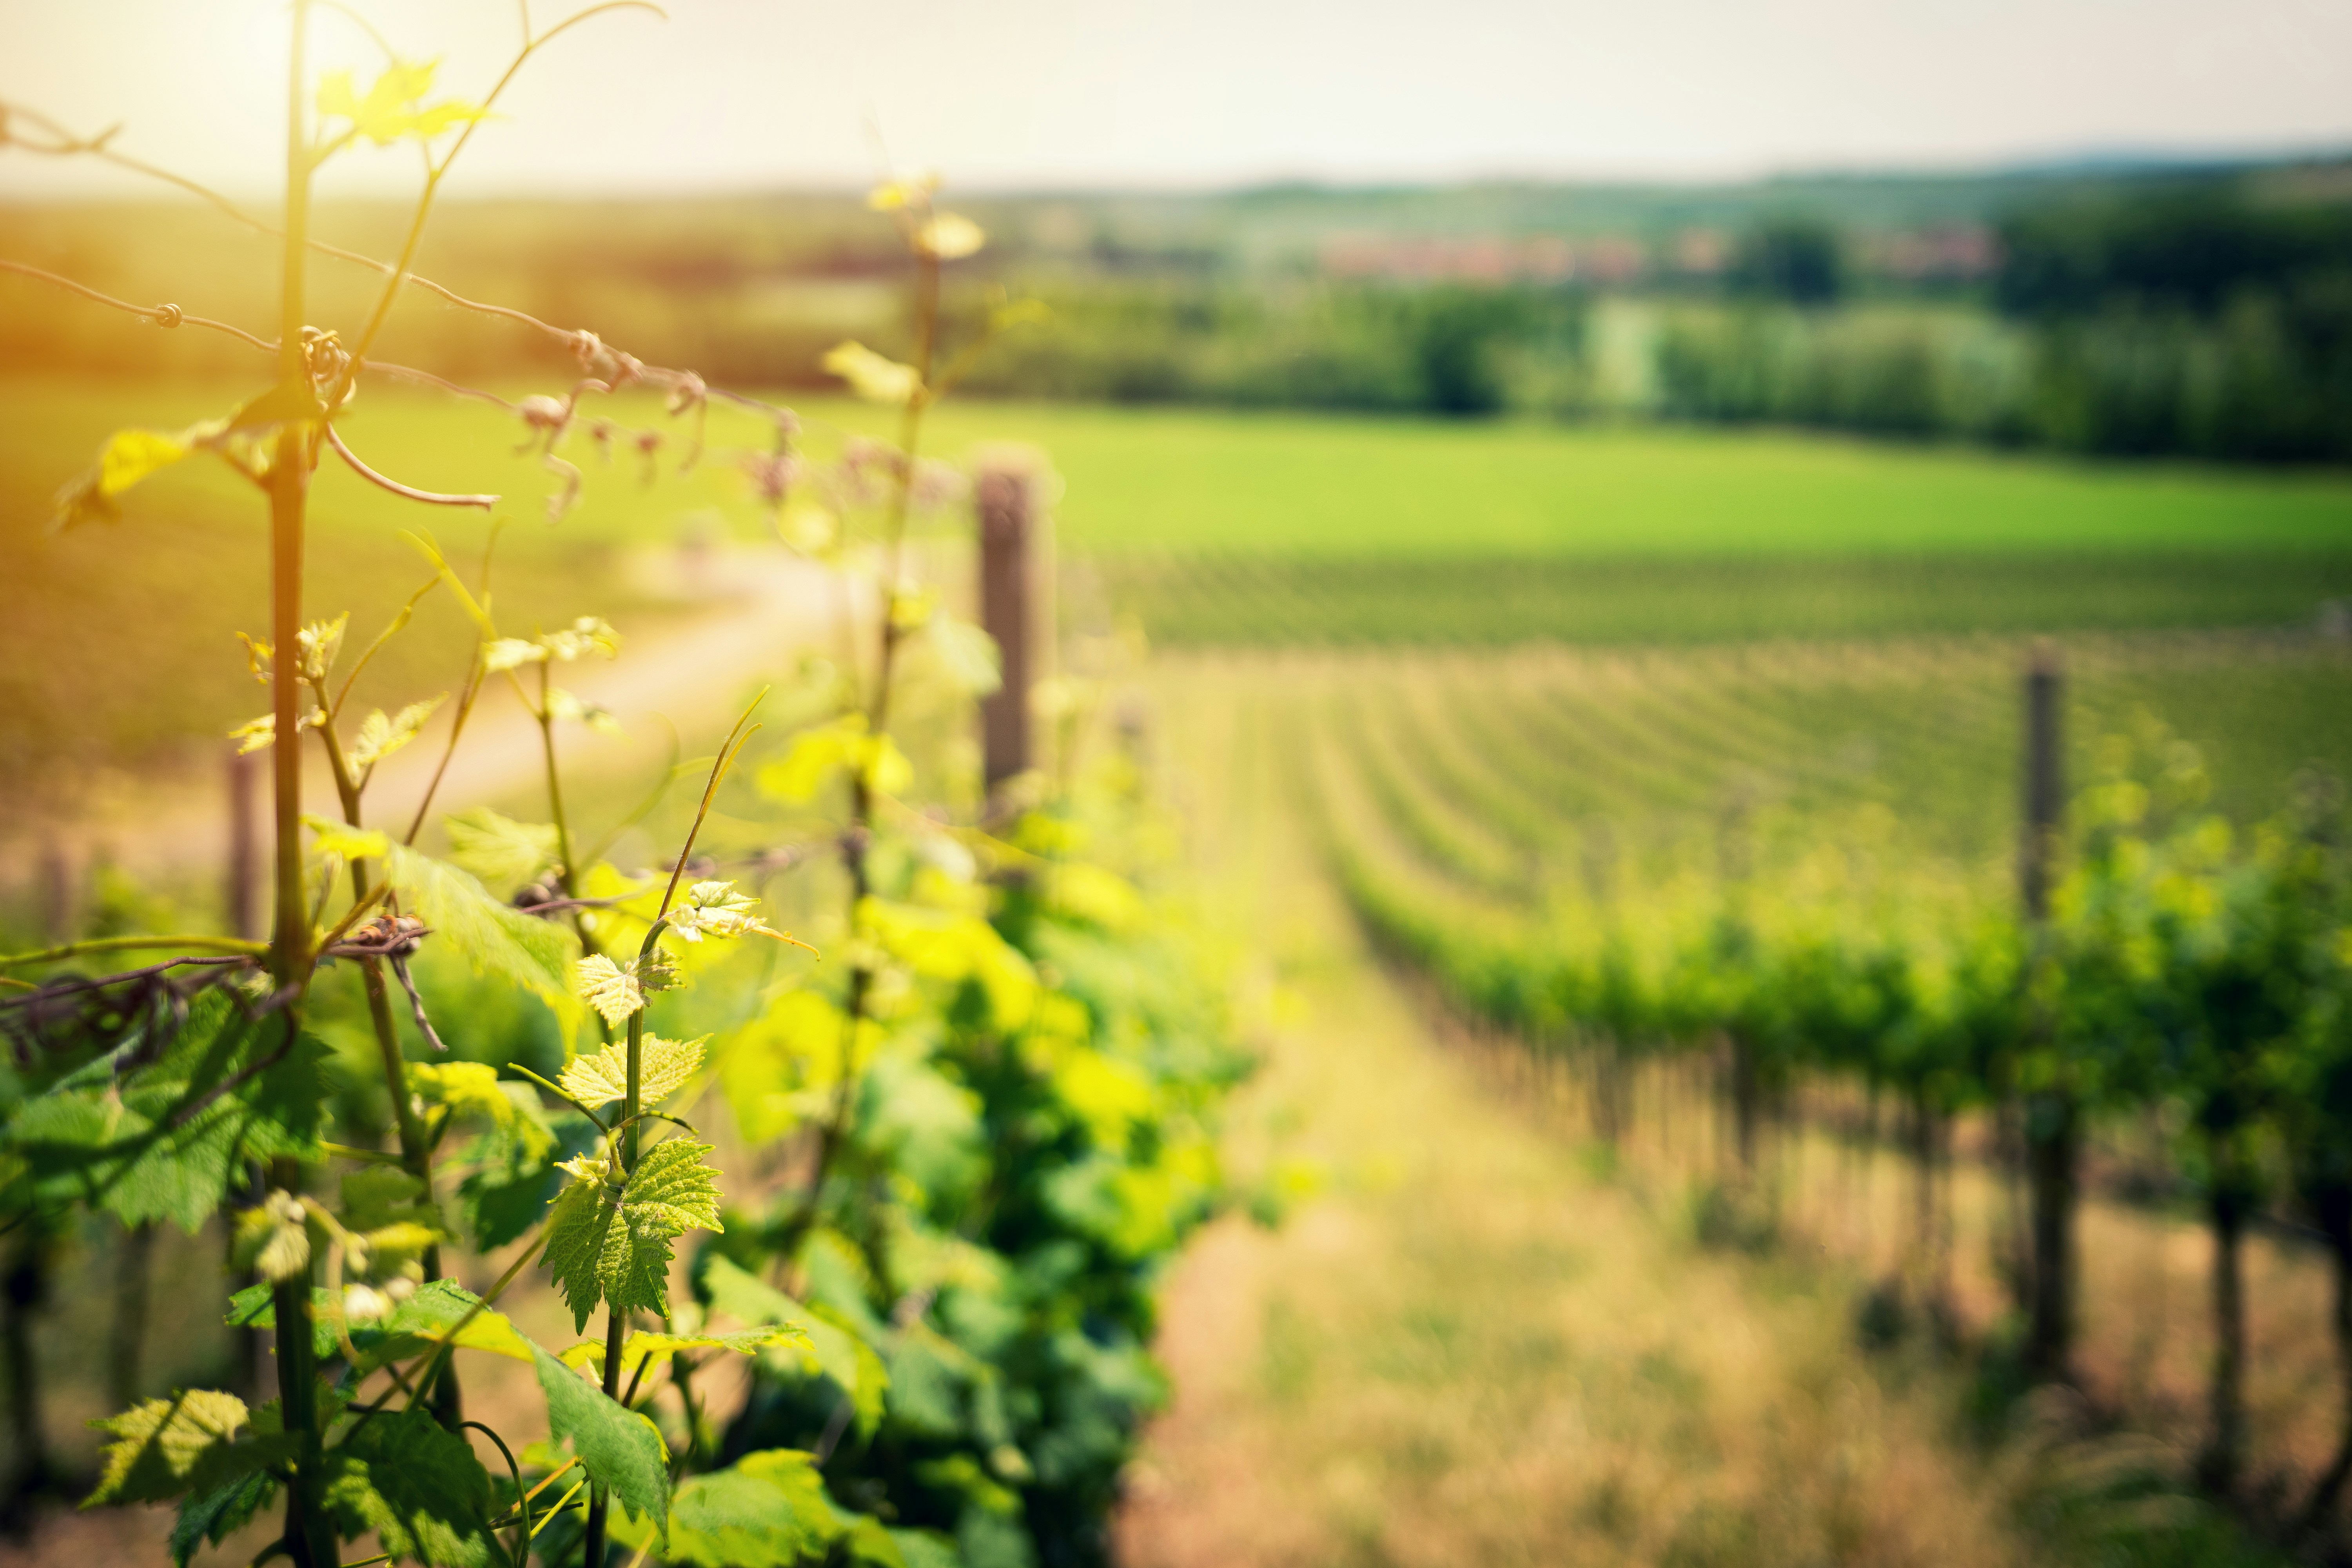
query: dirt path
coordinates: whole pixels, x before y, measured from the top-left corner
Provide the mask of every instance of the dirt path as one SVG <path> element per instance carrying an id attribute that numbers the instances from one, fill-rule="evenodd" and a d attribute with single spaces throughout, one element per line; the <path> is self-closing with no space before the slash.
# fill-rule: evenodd
<path id="1" fill-rule="evenodd" d="M 1370 958 L 1284 816 L 1252 806 L 1282 798 L 1270 739 L 1282 719 L 1265 678 L 1203 667 L 1161 687 L 1172 755 L 1185 759 L 1192 812 L 1211 833 L 1220 900 L 1272 938 L 1277 984 L 1270 1058 L 1240 1114 L 1234 1157 L 1244 1169 L 1277 1150 L 1326 1170 L 1329 1187 L 1272 1234 L 1230 1219 L 1205 1235 L 1175 1270 L 1160 1343 L 1178 1393 L 1151 1435 L 1118 1533 L 1127 1568 L 1230 1568 L 1291 1563 L 2008 1563 L 2024 1558 L 2008 1526 L 2001 1481 L 1954 1450 L 1937 1373 L 1866 1358 L 1853 1347 L 1846 1291 L 1804 1266 L 1711 1253 L 1697 1247 L 1676 1195 L 1601 1172 L 1570 1142 L 1531 1127 L 1460 1054 L 1444 1051 Z"/>

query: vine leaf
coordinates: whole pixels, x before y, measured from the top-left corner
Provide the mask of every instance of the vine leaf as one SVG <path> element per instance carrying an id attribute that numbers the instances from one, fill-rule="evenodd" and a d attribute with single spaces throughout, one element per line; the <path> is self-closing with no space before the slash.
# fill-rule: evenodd
<path id="1" fill-rule="evenodd" d="M 362 99 L 355 90 L 348 69 L 322 73 L 316 90 L 316 107 L 320 117 L 350 121 L 353 136 L 364 136 L 381 147 L 409 136 L 425 142 L 457 126 L 488 118 L 488 110 L 453 99 L 427 106 L 421 101 L 431 89 L 438 62 L 415 64 L 394 60 L 375 80 Z"/>
<path id="2" fill-rule="evenodd" d="M 432 1345 L 446 1343 L 525 1362 L 533 1360 L 533 1342 L 517 1330 L 504 1314 L 481 1306 L 480 1298 L 454 1281 L 438 1279 L 421 1287 L 380 1324 L 354 1334 L 366 1366 L 372 1367 L 414 1356 Z"/>
<path id="3" fill-rule="evenodd" d="M 592 954 L 581 961 L 576 971 L 580 996 L 598 1012 L 609 1026 L 619 1027 L 646 1005 L 635 959 L 619 965 L 604 954 Z"/>
<path id="4" fill-rule="evenodd" d="M 215 418 L 173 434 L 142 428 L 126 428 L 111 434 L 93 468 L 59 492 L 57 502 L 58 528 L 70 528 L 90 521 L 119 521 L 119 497 L 152 474 L 182 460 L 226 430 L 227 422 Z"/>
<path id="5" fill-rule="evenodd" d="M 496 1546 L 489 1528 L 491 1478 L 465 1439 L 446 1430 L 424 1409 L 380 1414 L 356 1427 L 324 1460 L 322 1495 L 347 1535 L 373 1532 L 393 1559 L 415 1558 L 436 1568 L 488 1568 Z"/>
<path id="6" fill-rule="evenodd" d="M 510 889 L 530 881 L 555 863 L 559 853 L 557 828 L 551 824 L 523 823 L 483 805 L 450 815 L 443 818 L 454 862 L 493 889 Z"/>
<path id="7" fill-rule="evenodd" d="M 722 1257 L 705 1253 L 698 1284 L 714 1310 L 750 1324 L 775 1324 L 797 1330 L 805 1337 L 805 1348 L 781 1343 L 764 1353 L 762 1358 L 797 1375 L 827 1377 L 851 1398 L 859 1431 L 870 1434 L 881 1418 L 889 1375 L 879 1356 L 864 1339 L 822 1310 L 805 1306 Z"/>
<path id="8" fill-rule="evenodd" d="M 670 1240 L 691 1228 L 722 1231 L 714 1173 L 701 1162 L 712 1146 L 678 1138 L 648 1149 L 624 1185 L 604 1180 L 601 1164 L 585 1159 L 568 1165 L 577 1178 L 558 1198 L 548 1226 L 545 1261 L 575 1316 L 575 1330 L 583 1330 L 600 1300 L 623 1311 L 643 1309 L 667 1314 Z"/>
<path id="9" fill-rule="evenodd" d="M 457 1198 L 477 1247 L 487 1252 L 517 1238 L 548 1217 L 548 1205 L 559 1194 L 565 1175 L 559 1159 L 586 1154 L 595 1147 L 599 1131 L 587 1117 L 569 1109 L 551 1113 L 543 1110 L 530 1087 L 509 1082 L 502 1086 L 519 1112 L 512 1129 L 494 1125 L 472 1144 L 466 1156 L 474 1168 L 458 1184 Z"/>
<path id="10" fill-rule="evenodd" d="M 838 773 L 850 772 L 863 778 L 873 794 L 894 796 L 908 788 L 914 779 L 911 764 L 889 735 L 871 735 L 864 713 L 856 712 L 800 732 L 782 760 L 764 765 L 757 778 L 759 789 L 787 805 L 807 804 Z"/>
<path id="11" fill-rule="evenodd" d="M 538 994 L 565 1022 L 574 1016 L 575 1005 L 569 983 L 575 939 L 558 922 L 537 920 L 493 898 L 478 879 L 457 867 L 393 844 L 386 860 L 390 882 L 438 938 L 465 954 L 478 973 L 509 980 Z"/>
<path id="12" fill-rule="evenodd" d="M 496 1068 L 481 1062 L 449 1061 L 404 1063 L 404 1077 L 412 1092 L 423 1105 L 443 1107 L 454 1116 L 479 1115 L 495 1130 L 513 1134 L 545 1153 L 554 1140 L 539 1110 L 538 1101 L 526 1084 L 500 1080 Z"/>
<path id="13" fill-rule="evenodd" d="M 647 1033 L 640 1043 L 640 1105 L 650 1108 L 689 1080 L 702 1062 L 709 1036 L 680 1043 Z M 615 1043 L 576 1058 L 563 1071 L 559 1081 L 565 1093 L 590 1110 L 626 1098 L 626 1044 Z"/>
<path id="14" fill-rule="evenodd" d="M 222 1205 L 231 1182 L 251 1161 L 281 1155 L 315 1162 L 323 1097 L 320 1071 L 331 1048 L 307 1033 L 289 1041 L 282 1016 L 249 1021 L 231 998 L 215 990 L 192 1004 L 186 1022 L 156 1060 L 133 1069 L 122 1066 L 138 1042 L 126 1036 L 123 1048 L 78 1069 L 24 1104 L 5 1134 L 6 1148 L 23 1158 L 41 1202 L 83 1202 L 111 1214 L 128 1226 L 168 1218 L 194 1235 Z"/>
<path id="15" fill-rule="evenodd" d="M 551 1435 L 559 1441 L 567 1440 L 592 1480 L 606 1487 L 632 1511 L 658 1522 L 666 1533 L 670 1495 L 667 1449 L 648 1418 L 622 1405 L 559 1359 L 534 1344 L 532 1350 L 538 1377 L 546 1399 Z"/>
<path id="16" fill-rule="evenodd" d="M 239 1442 L 236 1433 L 249 1421 L 247 1406 L 233 1394 L 198 1390 L 142 1403 L 117 1415 L 90 1422 L 91 1426 L 110 1435 L 101 1481 L 81 1506 L 169 1500 L 191 1489 L 209 1490 L 235 1482 L 292 1455 L 291 1442 L 280 1433 Z"/>
<path id="17" fill-rule="evenodd" d="M 204 1544 L 217 1545 L 251 1521 L 276 1494 L 279 1484 L 273 1475 L 257 1471 L 215 1487 L 192 1489 L 181 1504 L 178 1518 L 168 1542 L 176 1568 L 186 1568 Z"/>
<path id="18" fill-rule="evenodd" d="M 664 1533 L 663 1559 L 700 1568 L 792 1568 L 799 1563 L 825 1560 L 833 1545 L 862 1521 L 859 1516 L 843 1514 L 828 1499 L 812 1455 L 800 1451 L 778 1449 L 751 1453 L 729 1468 L 693 1477 L 679 1485 L 670 1504 L 666 1532 L 642 1512 L 613 1521 L 612 1538 L 627 1547 L 644 1547 Z"/>
<path id="19" fill-rule="evenodd" d="M 388 715 L 381 709 L 373 710 L 362 724 L 349 751 L 349 763 L 355 769 L 367 769 L 405 746 L 418 735 L 424 723 L 446 699 L 446 694 L 404 706 L 396 715 Z"/>

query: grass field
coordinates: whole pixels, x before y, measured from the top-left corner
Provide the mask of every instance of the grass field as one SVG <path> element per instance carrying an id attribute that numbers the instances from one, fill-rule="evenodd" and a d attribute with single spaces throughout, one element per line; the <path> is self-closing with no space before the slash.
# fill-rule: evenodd
<path id="1" fill-rule="evenodd" d="M 1999 630 L 2309 625 L 2324 600 L 2352 595 L 2352 475 L 2065 463 L 1958 449 L 1907 448 L 1803 436 L 950 403 L 936 416 L 931 449 L 958 458 L 992 440 L 1027 440 L 1047 451 L 1064 480 L 1056 510 L 1071 614 L 1097 621 L 1132 613 L 1162 643 L 1665 643 Z M 247 716 L 252 699 L 230 629 L 259 625 L 264 541 L 257 497 L 205 460 L 163 474 L 128 498 L 122 524 L 47 537 L 50 497 L 119 426 L 173 428 L 233 405 L 234 388 L 20 377 L 0 380 L 0 565 L 14 591 L 0 645 L 0 774 L 25 789 L 36 773 L 144 765 Z M 656 628 L 671 612 L 636 570 L 631 547 L 761 534 L 762 522 L 732 458 L 772 439 L 758 418 L 715 407 L 704 461 L 681 473 L 689 434 L 642 396 L 614 400 L 615 418 L 667 427 L 669 443 L 652 465 L 622 449 L 605 466 L 583 435 L 565 448 L 587 476 L 579 508 L 551 527 L 542 502 L 562 481 L 525 451 L 518 421 L 486 405 L 371 385 L 343 426 L 352 446 L 378 468 L 425 489 L 504 494 L 500 607 L 515 625 L 603 609 L 630 632 Z M 425 575 L 398 531 L 429 527 L 460 558 L 477 559 L 488 531 L 479 512 L 420 508 L 368 488 L 329 462 L 315 493 L 313 611 L 379 622 Z M 385 694 L 442 689 L 463 666 L 463 632 L 450 606 L 433 603 L 378 670 Z M 887 426 L 872 407 L 832 400 L 804 405 L 814 449 Z"/>
<path id="2" fill-rule="evenodd" d="M 1018 439 L 1044 447 L 1066 483 L 1056 518 L 1064 544 L 1086 552 L 1185 551 L 1333 560 L 1667 556 L 1900 556 L 1949 552 L 2352 552 L 2352 476 L 2328 471 L 2227 469 L 2177 464 L 2085 464 L 1956 447 L 1915 447 L 1787 433 L 1377 419 L 950 402 L 932 417 L 931 450 L 958 458 L 981 442 Z M 345 428 L 375 466 L 428 489 L 506 490 L 522 515 L 553 482 L 514 450 L 520 428 L 493 409 L 406 391 L 369 390 Z M 54 487 L 38 470 L 69 475 L 117 424 L 178 425 L 224 406 L 218 391 L 24 378 L 0 384 L 10 510 Z M 565 530 L 585 539 L 641 538 L 698 508 L 717 507 L 748 526 L 751 510 L 725 459 L 734 449 L 767 444 L 757 418 L 720 407 L 711 414 L 710 446 L 720 460 L 687 483 L 596 485 Z M 814 439 L 891 428 L 881 412 L 839 400 L 799 401 Z M 330 516 L 362 525 L 413 511 L 389 497 L 336 498 Z M 635 425 L 662 423 L 650 398 L 613 399 L 614 416 Z M 674 430 L 667 459 L 674 466 L 685 437 Z M 570 454 L 595 469 L 583 439 Z"/>

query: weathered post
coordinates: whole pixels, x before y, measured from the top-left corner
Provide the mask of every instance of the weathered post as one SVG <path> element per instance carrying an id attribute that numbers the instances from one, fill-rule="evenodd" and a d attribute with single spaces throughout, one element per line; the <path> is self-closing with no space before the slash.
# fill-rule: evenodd
<path id="1" fill-rule="evenodd" d="M 257 942 L 265 935 L 260 855 L 261 835 L 258 817 L 260 769 L 260 756 L 231 750 L 226 763 L 227 854 L 225 870 L 225 900 L 229 926 L 237 937 Z"/>
<path id="2" fill-rule="evenodd" d="M 1030 691 L 1041 672 L 1039 628 L 1045 597 L 1038 576 L 1042 565 L 1037 511 L 1040 464 L 1017 447 L 992 450 L 982 458 L 974 487 L 979 525 L 979 622 L 1000 649 L 1002 685 L 982 701 L 984 784 L 992 799 L 1009 780 L 1036 766 Z"/>
<path id="3" fill-rule="evenodd" d="M 81 912 L 81 877 L 69 843 L 60 835 L 52 835 L 45 840 L 38 858 L 39 893 L 43 928 L 49 942 L 61 944 L 72 941 L 79 933 Z"/>
<path id="4" fill-rule="evenodd" d="M 2025 676 L 2025 738 L 2023 824 L 2020 872 L 2021 900 L 2027 921 L 2037 929 L 2047 920 L 2057 839 L 2063 826 L 2063 804 L 2062 713 L 2063 679 L 2061 658 L 2053 643 L 2042 642 L 2031 653 Z"/>
<path id="5" fill-rule="evenodd" d="M 2031 1205 L 2028 1363 L 2036 1376 L 2061 1381 L 2069 1375 L 2075 1281 L 2074 1227 L 2080 1111 L 2070 1085 L 2062 1080 L 2046 1081 L 2026 1100 L 2022 1120 Z M 2024 679 L 2025 736 L 2021 889 L 2031 964 L 2045 963 L 2049 906 L 2063 812 L 2063 669 L 2055 647 L 2042 642 L 2031 655 Z M 2027 1047 L 2046 1043 L 2048 1019 L 2029 1017 Z"/>

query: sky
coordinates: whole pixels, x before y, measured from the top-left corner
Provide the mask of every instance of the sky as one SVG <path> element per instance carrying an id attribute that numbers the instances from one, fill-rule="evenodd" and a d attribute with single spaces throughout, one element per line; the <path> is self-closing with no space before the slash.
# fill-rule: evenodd
<path id="1" fill-rule="evenodd" d="M 2352 147 L 2352 4 L 2345 0 L 670 0 L 667 17 L 626 10 L 587 20 L 532 58 L 448 185 L 452 195 L 645 193 L 864 184 L 882 165 L 940 169 L 963 187 L 1209 187 L 1286 179 L 1377 184 L 1497 177 L 1711 180 L 1811 170 L 1966 168 L 2110 153 L 2224 153 Z M 0 0 L 0 94 L 89 132 L 121 122 L 117 147 L 244 195 L 268 193 L 282 165 L 286 0 Z M 503 0 L 352 0 L 405 57 L 441 59 L 446 91 L 478 97 L 508 64 L 520 37 L 518 8 Z M 44 160 L 0 148 L 0 196 L 131 194 L 123 179 L 83 160 Z M 414 184 L 414 152 L 363 150 L 339 159 L 323 181 L 329 192 L 390 194 Z M 314 20 L 314 60 L 371 76 L 381 56 L 356 26 L 323 8 Z M 530 16 L 543 30 L 581 5 L 536 0 Z"/>

